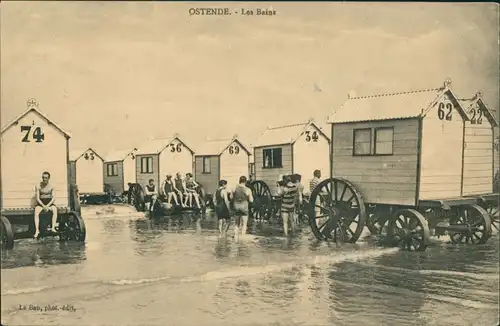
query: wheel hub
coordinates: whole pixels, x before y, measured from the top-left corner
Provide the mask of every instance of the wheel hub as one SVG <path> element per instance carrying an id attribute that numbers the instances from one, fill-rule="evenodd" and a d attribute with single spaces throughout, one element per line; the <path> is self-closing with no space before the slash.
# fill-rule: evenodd
<path id="1" fill-rule="evenodd" d="M 341 212 L 339 208 L 335 207 L 331 207 L 329 211 L 329 217 L 337 217 L 341 216 Z"/>

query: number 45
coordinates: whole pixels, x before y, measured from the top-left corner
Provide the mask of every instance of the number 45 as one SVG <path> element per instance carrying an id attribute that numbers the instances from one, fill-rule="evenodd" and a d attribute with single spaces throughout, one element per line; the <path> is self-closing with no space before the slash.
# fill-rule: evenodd
<path id="1" fill-rule="evenodd" d="M 44 134 L 42 131 L 41 127 L 36 127 L 34 130 L 34 131 L 32 136 L 35 141 L 35 142 L 40 143 L 44 141 Z M 25 132 L 25 134 L 23 138 L 22 137 L 22 142 L 30 142 L 30 141 L 29 137 L 31 132 L 32 126 L 21 126 L 21 132 Z"/>

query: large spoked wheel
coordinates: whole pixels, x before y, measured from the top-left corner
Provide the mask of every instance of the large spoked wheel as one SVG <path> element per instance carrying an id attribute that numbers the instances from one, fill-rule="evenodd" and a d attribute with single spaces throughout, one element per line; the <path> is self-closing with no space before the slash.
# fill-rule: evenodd
<path id="1" fill-rule="evenodd" d="M 12 227 L 10 222 L 6 217 L 2 216 L 1 215 L 0 230 L 2 248 L 8 249 L 12 249 L 14 246 L 14 237 Z"/>
<path id="2" fill-rule="evenodd" d="M 59 228 L 60 236 L 60 241 L 69 241 L 84 242 L 86 237 L 86 229 L 84 221 L 81 217 L 77 212 L 72 211 L 66 216 L 62 217 L 62 222 Z"/>
<path id="3" fill-rule="evenodd" d="M 492 228 L 494 228 L 498 231 L 500 231 L 500 210 L 498 200 L 497 202 L 493 202 L 489 201 L 491 202 L 486 202 L 481 205 L 489 215 Z"/>
<path id="4" fill-rule="evenodd" d="M 206 197 L 206 193 L 204 189 L 200 184 L 199 187 L 196 188 L 196 192 L 198 196 L 198 198 L 200 205 L 201 209 L 200 210 L 201 213 L 205 213 L 206 211 L 207 206 Z M 193 200 L 193 204 L 195 205 L 195 203 Z"/>
<path id="5" fill-rule="evenodd" d="M 425 251 L 430 241 L 430 231 L 425 217 L 419 212 L 413 209 L 403 209 L 396 212 L 389 220 L 387 230 L 387 236 L 391 244 L 410 251 Z"/>
<path id="6" fill-rule="evenodd" d="M 254 199 L 254 203 L 250 205 L 250 214 L 254 219 L 262 221 L 263 220 L 267 220 L 270 218 L 272 211 L 272 199 L 271 192 L 269 188 L 265 182 L 259 180 L 253 181 L 250 185 L 252 193 Z"/>
<path id="7" fill-rule="evenodd" d="M 130 186 L 129 191 L 129 201 L 131 205 L 135 207 L 138 212 L 144 212 L 145 210 L 144 190 L 142 188 L 139 184 L 135 183 Z"/>
<path id="8" fill-rule="evenodd" d="M 357 241 L 361 234 L 365 225 L 366 214 L 364 202 L 361 195 L 349 181 L 339 178 L 330 178 L 319 183 L 311 194 L 308 214 L 310 227 L 317 239 L 323 241 L 330 240 L 353 243 Z"/>
<path id="9" fill-rule="evenodd" d="M 383 228 L 387 226 L 387 222 L 390 215 L 390 211 L 376 205 L 366 205 L 367 218 L 366 219 L 366 225 L 369 230 L 373 234 L 382 234 Z"/>
<path id="10" fill-rule="evenodd" d="M 457 215 L 450 219 L 450 224 L 459 224 L 467 227 L 467 231 L 463 232 L 450 232 L 449 234 L 451 242 L 456 244 L 460 243 L 471 244 L 485 244 L 492 234 L 492 226 L 489 215 L 483 208 L 478 205 L 474 204 L 458 207 L 457 210 Z"/>
<path id="11" fill-rule="evenodd" d="M 71 184 L 70 187 L 70 204 L 71 210 L 75 211 L 76 212 L 80 215 L 81 215 L 81 208 L 80 197 L 78 187 L 76 184 Z"/>

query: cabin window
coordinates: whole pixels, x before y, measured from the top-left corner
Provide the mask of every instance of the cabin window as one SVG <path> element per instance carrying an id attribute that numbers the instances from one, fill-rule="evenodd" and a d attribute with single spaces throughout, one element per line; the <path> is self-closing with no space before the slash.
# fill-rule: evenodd
<path id="1" fill-rule="evenodd" d="M 263 164 L 263 168 L 281 168 L 282 166 L 282 148 L 273 148 L 269 149 L 264 149 L 263 152 L 263 157 L 264 161 Z"/>
<path id="2" fill-rule="evenodd" d="M 141 157 L 141 173 L 153 173 L 153 157 Z"/>
<path id="3" fill-rule="evenodd" d="M 393 137 L 394 129 L 391 127 L 384 127 L 382 128 L 376 128 L 375 131 L 375 155 L 393 155 L 393 145 L 394 141 Z"/>
<path id="4" fill-rule="evenodd" d="M 371 153 L 371 143 L 372 145 L 371 136 L 371 129 L 367 128 L 369 129 L 354 129 L 353 144 L 353 156 L 370 155 Z"/>
<path id="5" fill-rule="evenodd" d="M 203 168 L 203 173 L 211 173 L 211 158 L 209 157 L 204 157 L 202 158 Z"/>
<path id="6" fill-rule="evenodd" d="M 117 165 L 117 163 L 111 163 L 107 164 L 107 176 L 118 176 Z"/>

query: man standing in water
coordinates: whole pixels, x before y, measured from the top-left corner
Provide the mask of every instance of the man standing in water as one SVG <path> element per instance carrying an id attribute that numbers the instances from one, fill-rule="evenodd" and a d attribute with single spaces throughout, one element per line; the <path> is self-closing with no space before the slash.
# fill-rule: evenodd
<path id="1" fill-rule="evenodd" d="M 34 238 L 37 238 L 39 234 L 39 216 L 42 211 L 47 212 L 52 211 L 52 226 L 51 231 L 56 232 L 55 228 L 57 221 L 57 208 L 54 204 L 55 200 L 55 193 L 54 188 L 50 182 L 50 172 L 42 172 L 42 181 L 35 186 L 35 196 L 37 204 L 35 208 L 34 218 L 35 226 L 35 231 Z"/>
<path id="2" fill-rule="evenodd" d="M 227 189 L 227 180 L 219 180 L 219 187 L 216 192 L 214 198 L 214 203 L 218 221 L 219 233 L 221 236 L 223 233 L 223 228 L 225 222 L 226 224 L 224 229 L 224 233 L 226 232 L 229 226 L 230 218 L 230 213 L 229 208 L 230 206 Z"/>
<path id="3" fill-rule="evenodd" d="M 311 195 L 312 193 L 316 187 L 320 182 L 321 175 L 321 171 L 316 169 L 313 173 L 313 178 L 310 182 L 310 191 Z M 316 222 L 317 226 L 319 226 L 322 219 L 316 218 L 321 214 L 321 210 L 320 206 L 321 202 L 320 200 L 320 196 L 317 196 L 316 202 L 313 204 L 315 204 L 314 213 L 315 211 Z"/>
<path id="4" fill-rule="evenodd" d="M 247 179 L 244 175 L 239 178 L 239 184 L 235 188 L 233 194 L 233 205 L 235 217 L 235 238 L 237 239 L 239 235 L 239 228 L 241 228 L 241 235 L 245 236 L 247 228 L 248 217 L 249 211 L 249 203 L 252 204 L 253 202 L 253 198 L 251 189 L 246 186 Z"/>
<path id="5" fill-rule="evenodd" d="M 293 234 L 295 233 L 295 223 L 294 219 L 296 204 L 296 198 L 298 194 L 298 189 L 296 185 L 292 183 L 290 176 L 284 176 L 284 186 L 280 187 L 278 191 L 278 195 L 282 197 L 281 204 L 281 212 L 283 223 L 284 232 L 285 236 L 288 236 L 288 229 L 289 223 Z"/>

